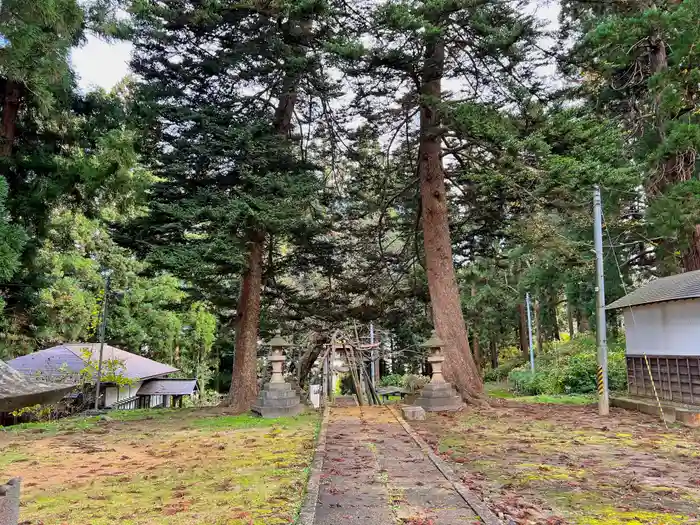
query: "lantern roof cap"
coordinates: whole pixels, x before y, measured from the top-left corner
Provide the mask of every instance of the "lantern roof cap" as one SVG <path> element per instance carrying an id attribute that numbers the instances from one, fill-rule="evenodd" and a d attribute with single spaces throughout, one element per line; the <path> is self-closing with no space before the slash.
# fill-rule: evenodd
<path id="1" fill-rule="evenodd" d="M 287 342 L 281 335 L 281 330 L 277 329 L 274 337 L 265 344 L 271 347 L 289 347 L 293 346 L 292 344 Z"/>
<path id="2" fill-rule="evenodd" d="M 438 336 L 436 330 L 432 330 L 430 338 L 423 342 L 420 346 L 426 348 L 440 348 L 444 346 L 443 342 Z"/>

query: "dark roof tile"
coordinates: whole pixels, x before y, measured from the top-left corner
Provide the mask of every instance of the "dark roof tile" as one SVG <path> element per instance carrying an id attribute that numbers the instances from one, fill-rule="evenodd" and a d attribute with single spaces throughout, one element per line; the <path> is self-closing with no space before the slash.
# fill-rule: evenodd
<path id="1" fill-rule="evenodd" d="M 694 271 L 657 279 L 643 285 L 636 290 L 608 305 L 606 309 L 611 310 L 656 303 L 688 299 L 700 298 L 700 270 Z"/>

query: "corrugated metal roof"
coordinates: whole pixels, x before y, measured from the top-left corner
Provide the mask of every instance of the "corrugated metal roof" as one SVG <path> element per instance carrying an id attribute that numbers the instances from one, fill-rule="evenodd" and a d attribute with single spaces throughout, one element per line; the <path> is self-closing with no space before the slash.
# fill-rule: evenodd
<path id="1" fill-rule="evenodd" d="M 196 379 L 152 379 L 142 384 L 136 395 L 191 395 L 197 387 Z"/>
<path id="2" fill-rule="evenodd" d="M 646 284 L 622 298 L 608 305 L 607 309 L 611 310 L 635 306 L 687 299 L 700 298 L 700 270 L 694 271 L 657 279 Z"/>
<path id="3" fill-rule="evenodd" d="M 25 375 L 14 369 L 0 359 L 0 412 L 10 412 L 24 407 L 55 402 L 59 400 L 75 386 L 72 384 L 44 382 Z"/>
<path id="4" fill-rule="evenodd" d="M 57 377 L 79 373 L 86 366 L 82 355 L 85 349 L 89 350 L 95 363 L 99 359 L 100 343 L 67 343 L 19 357 L 8 362 L 9 365 L 23 373 L 30 375 L 40 376 L 53 379 Z M 120 349 L 109 345 L 104 345 L 103 360 L 119 360 L 123 365 L 121 372 L 126 378 L 137 380 L 160 376 L 179 371 L 173 367 Z"/>

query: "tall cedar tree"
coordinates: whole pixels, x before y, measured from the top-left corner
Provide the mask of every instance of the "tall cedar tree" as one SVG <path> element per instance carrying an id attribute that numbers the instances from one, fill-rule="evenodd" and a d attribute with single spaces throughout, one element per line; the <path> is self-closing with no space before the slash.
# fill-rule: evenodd
<path id="1" fill-rule="evenodd" d="M 697 180 L 696 156 L 700 146 L 700 113 L 698 109 L 698 87 L 700 80 L 698 41 L 700 37 L 700 0 L 663 0 L 659 2 L 631 2 L 615 1 L 597 6 L 575 0 L 564 3 L 565 27 L 579 28 L 578 44 L 572 57 L 577 69 L 587 75 L 584 86 L 593 96 L 606 116 L 616 115 L 623 122 L 633 138 L 639 164 L 646 168 L 645 192 L 650 205 L 647 211 L 650 237 L 663 239 L 657 246 L 657 262 L 664 272 L 676 272 L 679 266 L 687 271 L 700 269 L 700 185 Z"/>
<path id="2" fill-rule="evenodd" d="M 158 265 L 194 282 L 218 308 L 235 308 L 235 355 L 229 404 L 240 412 L 249 409 L 257 394 L 256 360 L 265 250 L 272 235 L 282 237 L 308 219 L 308 206 L 318 189 L 318 174 L 299 152 L 299 137 L 293 133 L 295 107 L 313 88 L 319 68 L 313 51 L 316 27 L 312 21 L 326 9 L 323 1 L 246 1 L 233 4 L 201 1 L 172 0 L 146 3 L 136 8 L 133 69 L 141 80 L 139 88 L 140 110 L 144 124 L 151 128 L 149 149 L 154 172 L 162 181 L 154 187 L 149 214 L 136 225 L 136 241 Z M 229 299 L 239 289 L 237 305 Z"/>
<path id="3" fill-rule="evenodd" d="M 31 97 L 43 110 L 52 105 L 53 89 L 58 85 L 69 83 L 68 53 L 82 35 L 83 13 L 76 0 L 70 0 L 25 2 L 21 0 L 5 0 L 0 8 L 0 32 L 5 38 L 7 43 L 0 57 L 1 68 L 0 95 L 2 99 L 2 126 L 0 130 L 0 157 L 8 157 L 12 154 L 16 133 L 17 119 L 25 99 Z"/>
<path id="4" fill-rule="evenodd" d="M 467 400 L 482 396 L 482 382 L 470 350 L 454 268 L 444 162 L 449 153 L 446 143 L 450 141 L 450 132 L 458 127 L 465 107 L 470 118 L 481 112 L 486 115 L 516 100 L 513 92 L 518 91 L 521 99 L 530 97 L 531 69 L 537 66 L 531 55 L 537 35 L 533 20 L 522 14 L 524 6 L 514 2 L 492 2 L 468 0 L 392 0 L 373 8 L 365 6 L 373 14 L 362 44 L 348 45 L 341 51 L 355 64 L 353 72 L 358 79 L 355 107 L 361 108 L 368 123 L 392 118 L 394 125 L 385 129 L 388 138 L 414 122 L 418 113 L 418 148 L 414 155 L 414 172 L 420 188 L 420 205 L 427 277 L 434 325 L 445 343 L 447 377 Z M 460 133 L 452 147 L 457 148 L 476 142 L 468 134 Z"/>
<path id="5" fill-rule="evenodd" d="M 4 270 L 0 279 L 3 299 L 7 307 L 3 321 L 25 335 L 35 335 L 36 323 L 29 311 L 36 305 L 40 291 L 48 287 L 47 278 L 37 264 L 37 253 L 48 231 L 52 211 L 61 208 L 79 209 L 93 216 L 112 204 L 115 193 L 128 197 L 131 192 L 133 159 L 127 159 L 131 141 L 122 119 L 114 115 L 115 107 L 104 96 L 78 93 L 68 61 L 70 48 L 81 43 L 86 29 L 98 30 L 109 20 L 110 1 L 40 0 L 31 2 L 5 0 L 0 9 L 0 33 L 4 38 L 4 46 L 0 51 L 0 105 L 2 109 L 2 124 L 0 128 L 0 170 L 5 180 L 0 183 L 2 202 L 2 246 Z"/>

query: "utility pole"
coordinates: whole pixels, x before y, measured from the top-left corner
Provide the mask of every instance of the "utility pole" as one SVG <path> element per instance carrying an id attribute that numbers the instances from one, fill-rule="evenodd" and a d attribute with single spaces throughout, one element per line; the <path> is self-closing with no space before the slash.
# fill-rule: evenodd
<path id="1" fill-rule="evenodd" d="M 99 401 L 102 366 L 105 335 L 107 318 L 107 308 L 110 285 L 111 271 L 107 270 L 105 273 L 105 282 L 102 313 L 102 317 L 99 332 L 100 347 L 99 352 L 98 365 L 96 378 L 95 401 L 95 410 L 99 410 Z"/>
<path id="2" fill-rule="evenodd" d="M 527 314 L 528 324 L 529 347 L 530 355 L 531 370 L 534 375 L 535 369 L 534 356 L 533 339 L 532 332 L 531 309 L 531 305 L 530 296 L 529 291 L 526 295 Z"/>
<path id="3" fill-rule="evenodd" d="M 598 358 L 597 381 L 599 414 L 606 417 L 609 413 L 609 405 L 607 351 L 606 317 L 605 304 L 603 253 L 603 246 L 602 242 L 603 232 L 602 210 L 600 189 L 597 184 L 594 188 L 594 244 L 596 256 L 596 312 L 597 328 L 596 332 L 598 347 Z"/>

